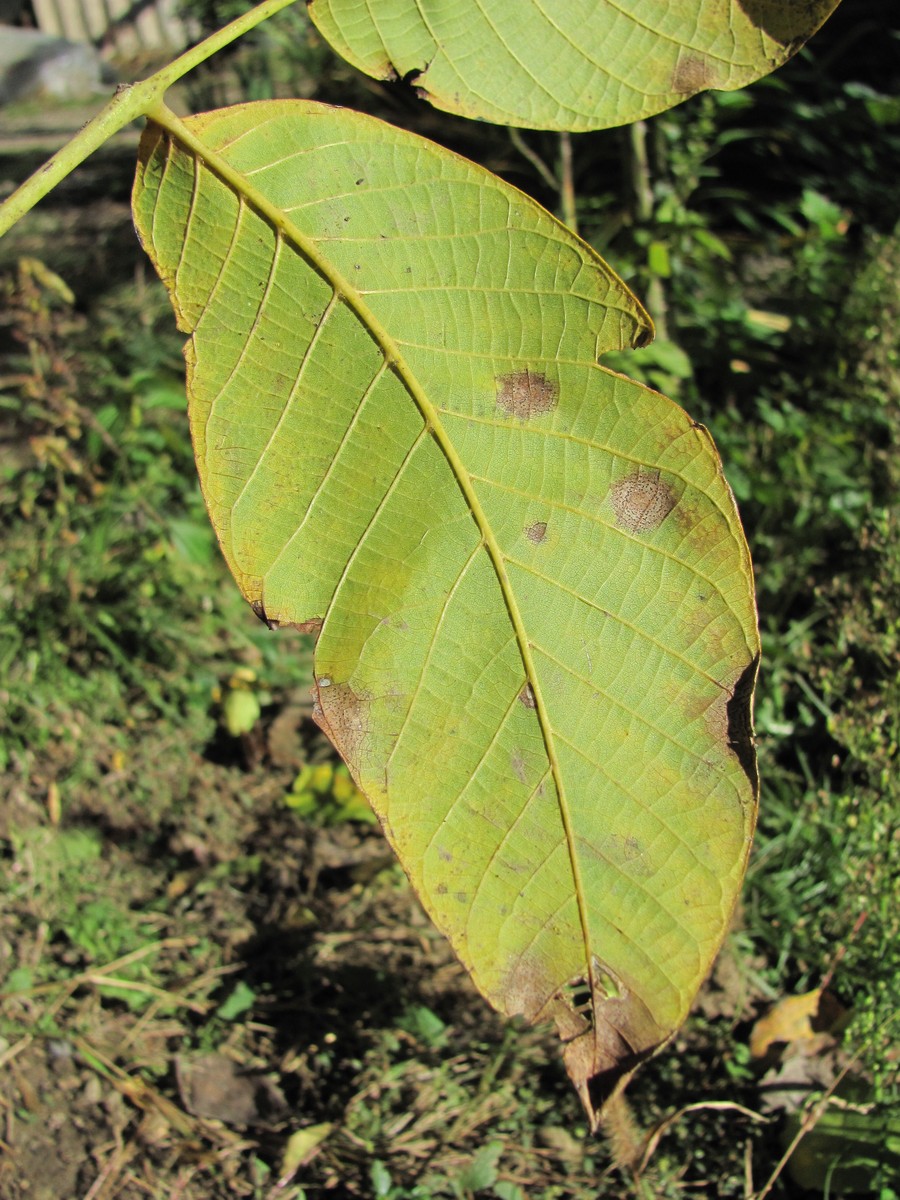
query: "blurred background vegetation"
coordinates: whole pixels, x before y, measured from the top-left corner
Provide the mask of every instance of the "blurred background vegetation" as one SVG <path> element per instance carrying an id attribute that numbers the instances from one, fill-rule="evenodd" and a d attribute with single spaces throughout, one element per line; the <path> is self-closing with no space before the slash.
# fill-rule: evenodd
<path id="1" fill-rule="evenodd" d="M 571 219 L 579 229 L 649 305 L 660 335 L 652 347 L 609 362 L 674 397 L 712 431 L 740 506 L 755 564 L 764 656 L 756 706 L 762 788 L 759 830 L 742 909 L 714 975 L 675 1046 L 646 1067 L 630 1089 L 637 1117 L 647 1128 L 691 1102 L 730 1102 L 766 1119 L 715 1106 L 678 1117 L 649 1148 L 644 1169 L 625 1179 L 601 1142 L 589 1143 L 547 1033 L 507 1027 L 486 1011 L 422 916 L 353 791 L 308 723 L 309 644 L 298 635 L 269 633 L 251 614 L 224 573 L 196 484 L 184 413 L 180 335 L 127 227 L 128 154 L 88 166 L 0 244 L 0 782 L 5 911 L 0 918 L 0 1084 L 12 1154 L 0 1168 L 0 1193 L 9 1197 L 270 1196 L 314 1195 L 404 1197 L 783 1196 L 900 1195 L 900 828 L 900 509 L 900 207 L 900 11 L 887 0 L 849 0 L 782 72 L 738 93 L 704 95 L 636 127 L 570 138 L 470 124 L 429 110 L 406 88 L 360 78 L 317 37 L 299 4 L 184 81 L 178 101 L 190 109 L 293 94 L 357 107 L 419 132 L 475 159 Z M 780 998 L 813 995 L 810 1021 L 751 1054 L 753 1022 Z M 190 0 L 190 14 L 211 29 L 250 5 L 238 0 Z M 815 1126 L 785 1168 L 778 1160 L 809 1112 Z M 0 153 L 3 181 L 23 171 L 28 155 Z M 71 1116 L 52 1125 L 62 1087 Z M 832 1086 L 839 1099 L 823 1110 L 810 1107 Z"/>

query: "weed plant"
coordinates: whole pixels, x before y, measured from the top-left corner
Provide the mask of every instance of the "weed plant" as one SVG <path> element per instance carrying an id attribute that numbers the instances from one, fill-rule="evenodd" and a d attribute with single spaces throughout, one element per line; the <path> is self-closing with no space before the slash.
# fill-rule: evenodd
<path id="1" fill-rule="evenodd" d="M 10 340 L 5 394 L 0 396 L 7 443 L 5 470 L 0 482 L 0 520 L 5 531 L 0 581 L 5 723 L 2 767 L 26 762 L 34 752 L 82 738 L 95 725 L 124 733 L 158 718 L 184 728 L 186 739 L 201 743 L 212 734 L 212 690 L 224 673 L 246 659 L 266 659 L 272 681 L 284 683 L 277 654 L 227 585 L 197 485 L 184 414 L 183 368 L 178 339 L 158 288 L 142 280 L 102 297 L 91 314 L 79 313 L 66 284 L 41 264 L 26 259 L 5 282 L 7 336 Z"/>

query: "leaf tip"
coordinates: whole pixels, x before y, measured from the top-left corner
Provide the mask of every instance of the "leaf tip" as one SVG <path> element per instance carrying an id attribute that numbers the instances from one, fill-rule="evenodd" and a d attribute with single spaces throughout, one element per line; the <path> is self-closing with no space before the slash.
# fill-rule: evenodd
<path id="1" fill-rule="evenodd" d="M 564 1066 L 584 1108 L 593 1132 L 597 1130 L 606 1105 L 622 1090 L 637 1067 L 656 1053 L 670 1038 L 672 1031 L 662 1027 L 648 1008 L 609 967 L 592 955 L 589 979 L 580 975 L 555 988 L 548 981 L 548 970 L 538 961 L 520 960 L 505 986 L 504 1006 L 509 1015 L 522 1014 L 530 1023 L 552 1020 L 563 1045 Z"/>

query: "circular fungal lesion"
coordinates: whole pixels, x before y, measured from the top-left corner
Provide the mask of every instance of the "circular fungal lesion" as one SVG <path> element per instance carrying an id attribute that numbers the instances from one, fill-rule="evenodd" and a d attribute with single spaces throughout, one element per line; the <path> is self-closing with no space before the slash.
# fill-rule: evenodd
<path id="1" fill-rule="evenodd" d="M 610 499 L 618 527 L 632 533 L 649 533 L 657 529 L 676 505 L 677 499 L 671 487 L 662 477 L 659 471 L 650 471 L 639 469 L 618 480 L 611 489 Z"/>
<path id="2" fill-rule="evenodd" d="M 559 398 L 559 387 L 543 373 L 527 369 L 497 376 L 497 405 L 506 414 L 526 421 L 537 415 L 549 412 L 556 408 Z"/>
<path id="3" fill-rule="evenodd" d="M 547 536 L 547 522 L 543 521 L 535 521 L 525 527 L 524 532 L 527 539 L 534 544 L 539 544 L 545 541 Z"/>
<path id="4" fill-rule="evenodd" d="M 672 75 L 671 86 L 672 91 L 689 95 L 715 87 L 720 80 L 713 64 L 708 60 L 696 54 L 684 53 L 679 58 Z"/>

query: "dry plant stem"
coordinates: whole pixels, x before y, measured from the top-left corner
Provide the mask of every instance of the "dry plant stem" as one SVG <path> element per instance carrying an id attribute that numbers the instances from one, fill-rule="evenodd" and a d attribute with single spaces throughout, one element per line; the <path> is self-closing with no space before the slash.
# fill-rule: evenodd
<path id="1" fill-rule="evenodd" d="M 242 15 L 186 52 L 142 82 L 120 85 L 111 101 L 77 134 L 9 197 L 0 207 L 0 237 L 5 233 L 40 200 L 105 142 L 133 121 L 139 119 L 158 103 L 171 85 L 217 52 L 296 0 L 265 0 L 261 4 Z"/>
<path id="2" fill-rule="evenodd" d="M 102 1193 L 110 1190 L 111 1186 L 115 1184 L 129 1162 L 137 1152 L 137 1145 L 133 1140 L 117 1147 L 101 1170 L 88 1192 L 84 1195 L 84 1200 L 98 1200 Z"/>
<path id="3" fill-rule="evenodd" d="M 31 1035 L 26 1035 L 19 1041 L 0 1054 L 0 1068 L 6 1067 L 13 1059 L 30 1045 L 34 1039 Z"/>
<path id="4" fill-rule="evenodd" d="M 571 136 L 568 131 L 564 131 L 559 134 L 560 150 L 560 187 L 562 218 L 564 223 L 569 227 L 574 234 L 578 235 L 578 228 L 573 168 L 573 154 Z"/>
<path id="5" fill-rule="evenodd" d="M 614 1163 L 620 1170 L 634 1173 L 636 1187 L 640 1178 L 640 1162 L 644 1140 L 644 1136 L 622 1089 L 612 1095 L 604 1107 L 600 1116 L 599 1125 L 606 1139 Z"/>
<path id="6" fill-rule="evenodd" d="M 752 1140 L 748 1138 L 745 1143 L 744 1164 L 744 1200 L 752 1200 L 754 1188 L 753 1181 L 753 1166 L 752 1151 L 753 1147 Z"/>
<path id="7" fill-rule="evenodd" d="M 195 1136 L 199 1128 L 199 1123 L 146 1083 L 140 1075 L 130 1075 L 81 1038 L 75 1038 L 73 1044 L 78 1055 L 84 1064 L 109 1082 L 122 1095 L 142 1111 L 154 1110 L 159 1112 L 171 1127 L 184 1137 L 190 1138 Z"/>
<path id="8" fill-rule="evenodd" d="M 26 995 L 31 996 L 53 992 L 61 986 L 79 985 L 90 977 L 107 977 L 124 967 L 142 959 L 147 956 L 167 949 L 187 947 L 196 944 L 196 938 L 174 937 L 147 944 L 118 958 L 102 966 L 93 968 L 67 980 L 37 985 L 27 990 Z M 0 993 L 0 1000 L 9 998 L 14 993 Z"/>
<path id="9" fill-rule="evenodd" d="M 511 142 L 517 151 L 532 165 L 543 180 L 553 191 L 558 191 L 560 186 L 559 181 L 545 162 L 528 144 L 519 130 L 511 126 L 508 131 Z"/>
<path id="10" fill-rule="evenodd" d="M 844 1067 L 828 1088 L 820 1100 L 808 1111 L 795 1135 L 760 1192 L 755 1195 L 752 1200 L 764 1200 L 769 1194 L 801 1140 L 813 1129 L 825 1111 L 835 1091 L 857 1061 L 859 1055 L 855 1055 Z"/>
<path id="11" fill-rule="evenodd" d="M 739 1104 L 727 1101 L 704 1101 L 688 1104 L 659 1122 L 646 1138 L 639 1164 L 636 1169 L 638 1174 L 642 1174 L 647 1168 L 660 1140 L 670 1127 L 688 1113 L 707 1110 L 720 1111 L 733 1111 L 741 1114 L 756 1122 L 768 1123 L 770 1119 Z"/>

